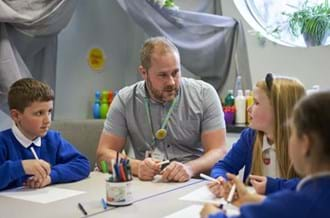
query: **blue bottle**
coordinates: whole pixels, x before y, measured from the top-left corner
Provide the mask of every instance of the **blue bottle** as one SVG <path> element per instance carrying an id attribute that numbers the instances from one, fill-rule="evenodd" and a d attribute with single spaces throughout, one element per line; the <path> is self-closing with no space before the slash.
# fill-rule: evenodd
<path id="1" fill-rule="evenodd" d="M 97 91 L 95 93 L 95 100 L 93 106 L 93 115 L 94 119 L 99 119 L 101 118 L 100 109 L 100 93 L 101 92 Z"/>

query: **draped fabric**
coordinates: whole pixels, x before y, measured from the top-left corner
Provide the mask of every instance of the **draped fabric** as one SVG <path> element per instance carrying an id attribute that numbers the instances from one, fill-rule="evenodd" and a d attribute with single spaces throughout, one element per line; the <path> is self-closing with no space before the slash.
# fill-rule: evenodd
<path id="1" fill-rule="evenodd" d="M 198 76 L 203 80 L 210 83 L 219 91 L 225 88 L 234 88 L 234 82 L 238 74 L 242 76 L 243 88 L 251 88 L 251 79 L 248 62 L 247 52 L 241 25 L 233 18 L 211 14 L 198 12 L 180 10 L 162 7 L 158 4 L 151 0 L 116 0 L 130 17 L 150 36 L 165 36 L 177 46 L 180 52 L 182 65 L 190 72 Z M 236 70 L 229 76 L 232 67 Z M 228 80 L 230 84 L 225 85 Z"/>
<path id="2" fill-rule="evenodd" d="M 4 113 L 8 113 L 7 102 L 7 93 L 9 88 L 12 83 L 21 78 L 28 77 L 32 77 L 47 82 L 55 90 L 56 72 L 57 42 L 57 35 L 68 23 L 78 2 L 75 0 L 2 0 L 0 2 L 0 111 L 0 115 Z"/>

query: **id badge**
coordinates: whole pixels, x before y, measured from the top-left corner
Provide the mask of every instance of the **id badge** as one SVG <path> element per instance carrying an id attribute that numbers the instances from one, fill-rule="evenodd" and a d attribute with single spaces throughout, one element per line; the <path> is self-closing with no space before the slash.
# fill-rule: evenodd
<path id="1" fill-rule="evenodd" d="M 164 155 L 161 151 L 156 148 L 155 149 L 151 154 L 151 157 L 156 160 L 160 160 L 160 161 L 164 160 Z"/>

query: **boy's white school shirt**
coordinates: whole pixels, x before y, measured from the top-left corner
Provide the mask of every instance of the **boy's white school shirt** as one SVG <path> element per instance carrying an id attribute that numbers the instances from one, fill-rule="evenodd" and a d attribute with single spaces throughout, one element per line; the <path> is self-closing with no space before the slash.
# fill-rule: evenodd
<path id="1" fill-rule="evenodd" d="M 41 137 L 37 137 L 36 139 L 32 141 L 23 135 L 23 134 L 18 128 L 15 123 L 13 123 L 12 130 L 13 133 L 15 137 L 20 143 L 23 147 L 28 148 L 32 143 L 36 146 L 40 147 L 41 145 Z"/>

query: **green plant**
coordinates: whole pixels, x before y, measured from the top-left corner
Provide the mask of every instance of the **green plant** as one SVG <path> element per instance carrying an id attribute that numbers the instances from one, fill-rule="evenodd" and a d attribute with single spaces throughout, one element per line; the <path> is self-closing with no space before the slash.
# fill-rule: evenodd
<path id="1" fill-rule="evenodd" d="M 175 4 L 174 0 L 148 0 L 150 1 L 157 4 L 161 7 L 169 8 L 173 8 L 177 7 Z"/>
<path id="2" fill-rule="evenodd" d="M 330 10 L 328 0 L 326 0 L 322 3 L 315 5 L 309 5 L 308 0 L 306 0 L 302 5 L 302 6 L 292 13 L 287 13 L 283 12 L 282 14 L 288 17 L 289 29 L 290 33 L 297 38 L 301 34 L 303 34 L 305 41 L 310 39 L 310 45 L 314 46 L 315 45 L 321 45 L 324 38 L 326 39 L 328 32 L 330 28 Z"/>

